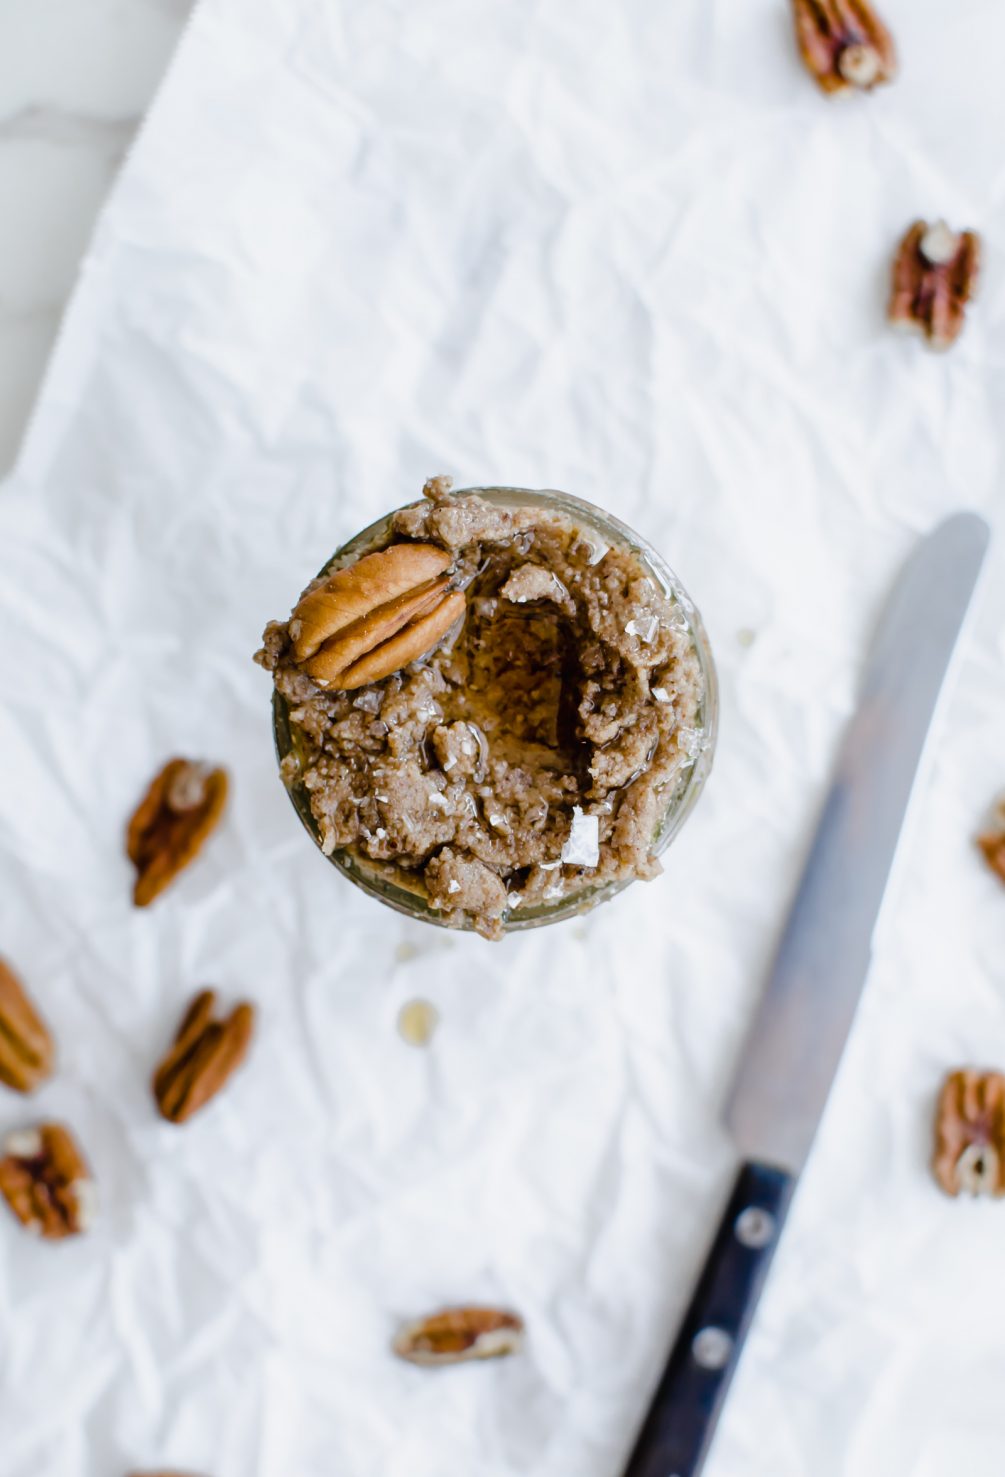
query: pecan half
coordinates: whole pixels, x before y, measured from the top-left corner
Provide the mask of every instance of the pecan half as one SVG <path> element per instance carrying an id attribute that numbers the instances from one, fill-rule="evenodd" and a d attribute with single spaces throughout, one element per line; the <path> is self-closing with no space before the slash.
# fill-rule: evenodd
<path id="1" fill-rule="evenodd" d="M 943 220 L 931 225 L 919 220 L 912 224 L 900 243 L 894 263 L 888 317 L 893 326 L 920 332 L 934 349 L 947 350 L 958 338 L 964 325 L 966 307 L 975 294 L 980 273 L 981 245 L 979 236 L 971 230 L 956 234 Z"/>
<path id="2" fill-rule="evenodd" d="M 0 1081 L 19 1092 L 30 1093 L 52 1074 L 54 1062 L 54 1045 L 48 1030 L 11 968 L 0 958 Z"/>
<path id="3" fill-rule="evenodd" d="M 803 61 L 822 89 L 829 93 L 845 93 L 853 89 L 865 91 L 893 80 L 897 72 L 897 54 L 892 36 L 867 0 L 793 0 L 797 42 Z"/>
<path id="4" fill-rule="evenodd" d="M 96 1208 L 95 1187 L 85 1160 L 69 1131 L 60 1124 L 46 1123 L 37 1127 L 12 1131 L 3 1142 L 0 1160 L 0 1191 L 25 1229 L 46 1239 L 61 1239 L 82 1233 L 90 1228 Z"/>
<path id="5" fill-rule="evenodd" d="M 254 1030 L 255 1013 L 253 1005 L 240 1002 L 226 1019 L 215 1019 L 216 991 L 204 990 L 195 996 L 183 1018 L 170 1050 L 155 1072 L 152 1091 L 161 1115 L 169 1121 L 178 1124 L 184 1123 L 203 1107 L 219 1092 L 246 1057 Z"/>
<path id="6" fill-rule="evenodd" d="M 350 690 L 381 680 L 430 651 L 464 612 L 464 594 L 450 590 L 450 555 L 434 545 L 402 543 L 363 557 L 354 564 L 339 570 L 302 596 L 288 623 L 294 656 L 305 672 L 322 688 Z"/>
<path id="7" fill-rule="evenodd" d="M 936 1179 L 946 1193 L 955 1196 L 961 1193 L 992 1196 L 1005 1195 L 1005 1076 L 995 1072 L 983 1073 L 965 1069 L 953 1072 L 946 1078 L 939 1099 L 936 1120 L 936 1143 L 933 1167 Z"/>
<path id="8" fill-rule="evenodd" d="M 461 1307 L 448 1309 L 403 1325 L 394 1340 L 393 1349 L 398 1356 L 417 1365 L 436 1366 L 504 1356 L 517 1352 L 523 1347 L 524 1322 L 514 1313 L 485 1307 Z"/>
<path id="9" fill-rule="evenodd" d="M 1005 883 L 1005 801 L 996 807 L 994 823 L 989 831 L 979 837 L 977 843 L 988 864 L 1001 880 Z"/>
<path id="10" fill-rule="evenodd" d="M 134 904 L 141 907 L 150 904 L 198 854 L 221 817 L 228 791 L 227 771 L 176 757 L 170 761 L 154 779 L 129 824 L 127 834 L 127 855 L 138 871 L 134 888 Z"/>

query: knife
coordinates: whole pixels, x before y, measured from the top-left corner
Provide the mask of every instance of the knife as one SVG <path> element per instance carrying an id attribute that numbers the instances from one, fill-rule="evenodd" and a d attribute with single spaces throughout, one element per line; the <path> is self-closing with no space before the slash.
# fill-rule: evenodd
<path id="1" fill-rule="evenodd" d="M 812 1145 L 868 973 L 872 938 L 938 699 L 976 586 L 991 534 L 980 516 L 964 512 L 947 519 L 918 545 L 901 573 L 877 629 L 857 709 L 844 738 L 834 776 L 804 872 L 728 1100 L 725 1117 L 743 1161 L 706 1263 L 624 1474 L 628 1477 L 694 1477 L 702 1470 L 740 1353 L 775 1252 L 794 1190 Z"/>

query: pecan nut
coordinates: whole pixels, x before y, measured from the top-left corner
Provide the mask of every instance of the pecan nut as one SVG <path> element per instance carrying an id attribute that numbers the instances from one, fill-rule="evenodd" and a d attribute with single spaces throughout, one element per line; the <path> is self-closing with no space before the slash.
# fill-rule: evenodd
<path id="1" fill-rule="evenodd" d="M 226 1019 L 215 1019 L 216 991 L 205 990 L 197 994 L 187 1009 L 170 1050 L 153 1075 L 153 1092 L 161 1116 L 176 1124 L 184 1123 L 203 1107 L 219 1092 L 246 1057 L 254 1030 L 255 1012 L 252 1005 L 242 1001 Z"/>
<path id="2" fill-rule="evenodd" d="M 381 680 L 428 653 L 465 611 L 464 594 L 450 588 L 450 555 L 434 545 L 402 543 L 368 555 L 329 576 L 302 596 L 288 623 L 294 657 L 308 675 L 322 688 L 350 690 Z"/>
<path id="3" fill-rule="evenodd" d="M 992 1196 L 1005 1196 L 1005 1076 L 996 1072 L 980 1073 L 970 1068 L 953 1072 L 945 1079 L 939 1100 L 936 1119 L 936 1143 L 933 1166 L 936 1179 L 946 1193 L 953 1196 L 963 1193 Z"/>
<path id="4" fill-rule="evenodd" d="M 430 1367 L 505 1356 L 519 1351 L 523 1345 L 524 1323 L 516 1314 L 507 1311 L 475 1306 L 446 1309 L 403 1325 L 394 1340 L 393 1349 L 398 1356 L 414 1364 Z"/>
<path id="5" fill-rule="evenodd" d="M 52 1074 L 54 1062 L 54 1045 L 49 1032 L 13 971 L 0 958 L 0 1082 L 22 1093 L 31 1093 Z"/>
<path id="6" fill-rule="evenodd" d="M 129 824 L 127 834 L 127 854 L 138 872 L 134 887 L 134 903 L 141 907 L 150 904 L 198 854 L 219 820 L 227 798 L 228 782 L 227 771 L 176 757 L 170 761 L 154 779 Z"/>
<path id="7" fill-rule="evenodd" d="M 793 0 L 797 42 L 803 61 L 822 89 L 829 93 L 845 93 L 853 89 L 865 91 L 894 80 L 898 67 L 896 49 L 891 34 L 867 0 Z"/>
<path id="8" fill-rule="evenodd" d="M 1005 883 L 1005 801 L 996 808 L 994 823 L 990 830 L 978 838 L 978 845 L 988 864 L 1001 880 Z"/>
<path id="9" fill-rule="evenodd" d="M 92 1224 L 96 1208 L 95 1186 L 83 1155 L 68 1130 L 59 1124 L 45 1123 L 37 1127 L 12 1131 L 3 1142 L 0 1160 L 0 1191 L 23 1227 L 45 1239 L 62 1239 L 85 1232 Z"/>
<path id="10" fill-rule="evenodd" d="M 954 232 L 943 220 L 931 225 L 919 220 L 913 223 L 901 241 L 894 261 L 888 319 L 893 326 L 922 333 L 931 347 L 941 350 L 950 348 L 963 330 L 967 305 L 975 294 L 980 273 L 981 251 L 980 237 L 972 231 Z"/>

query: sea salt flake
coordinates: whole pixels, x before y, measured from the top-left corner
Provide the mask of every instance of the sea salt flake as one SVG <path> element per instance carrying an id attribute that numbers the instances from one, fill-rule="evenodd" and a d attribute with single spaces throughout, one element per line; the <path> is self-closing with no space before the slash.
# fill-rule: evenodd
<path id="1" fill-rule="evenodd" d="M 599 818 L 595 815 L 585 815 L 581 807 L 575 806 L 569 836 L 562 850 L 561 861 L 565 864 L 595 869 L 599 861 Z"/>
<path id="2" fill-rule="evenodd" d="M 670 704 L 672 700 L 667 690 L 661 686 L 651 688 L 651 695 L 658 703 L 665 704 Z"/>
<path id="3" fill-rule="evenodd" d="M 599 563 L 609 550 L 610 545 L 595 533 L 591 533 L 589 538 L 583 538 L 577 546 L 577 552 L 581 549 L 585 551 L 587 564 L 592 567 Z"/>
<path id="4" fill-rule="evenodd" d="M 625 627 L 626 634 L 637 637 L 644 644 L 652 644 L 658 632 L 660 623 L 659 617 L 654 614 L 651 613 L 631 619 Z"/>
<path id="5" fill-rule="evenodd" d="M 438 809 L 445 810 L 449 808 L 449 803 L 445 796 L 436 790 L 431 790 L 428 795 L 428 804 L 433 807 Z"/>
<path id="6" fill-rule="evenodd" d="M 496 813 L 491 813 L 488 818 L 489 824 L 494 828 L 501 831 L 505 831 L 509 830 L 508 822 L 504 816 Z"/>
<path id="7" fill-rule="evenodd" d="M 378 827 L 375 832 L 375 835 L 378 840 L 385 840 L 388 833 L 383 827 Z"/>
<path id="8" fill-rule="evenodd" d="M 449 879 L 447 886 L 447 892 L 450 894 L 454 894 L 460 891 L 461 884 L 455 879 Z"/>
<path id="9" fill-rule="evenodd" d="M 678 747 L 691 759 L 695 759 L 708 748 L 708 738 L 703 730 L 682 727 L 677 730 Z"/>
<path id="10" fill-rule="evenodd" d="M 518 604 L 534 602 L 547 599 L 563 603 L 569 600 L 568 590 L 554 572 L 537 565 L 528 564 L 520 567 L 511 574 L 500 592 L 505 599 Z"/>
<path id="11" fill-rule="evenodd" d="M 374 687 L 362 691 L 353 701 L 353 706 L 357 709 L 373 714 L 379 713 L 381 709 L 383 700 L 383 693 Z"/>

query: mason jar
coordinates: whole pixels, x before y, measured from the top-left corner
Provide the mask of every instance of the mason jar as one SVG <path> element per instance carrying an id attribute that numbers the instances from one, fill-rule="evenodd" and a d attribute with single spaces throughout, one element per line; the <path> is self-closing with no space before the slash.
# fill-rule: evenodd
<path id="1" fill-rule="evenodd" d="M 712 766 L 718 725 L 718 691 L 714 663 L 701 616 L 674 571 L 645 539 L 612 515 L 586 501 L 560 491 L 501 487 L 463 489 L 451 494 L 452 500 L 475 495 L 498 507 L 532 507 L 567 517 L 596 548 L 598 558 L 610 547 L 620 547 L 635 555 L 642 569 L 676 605 L 686 623 L 703 678 L 703 693 L 688 740 L 685 761 L 668 788 L 653 840 L 652 853 L 659 856 L 670 846 L 697 802 Z M 450 926 L 428 902 L 420 885 L 403 869 L 393 870 L 349 849 L 337 849 L 326 857 L 333 867 L 358 888 L 400 913 L 442 927 Z M 633 878 L 588 885 L 554 902 L 522 907 L 503 917 L 504 932 L 535 928 L 585 913 L 631 884 Z M 391 538 L 394 509 L 343 544 L 319 573 L 324 576 L 387 544 Z M 275 744 L 280 765 L 289 754 L 300 758 L 296 724 L 291 720 L 286 699 L 273 690 L 273 721 Z M 310 794 L 300 781 L 294 780 L 286 786 L 295 811 L 320 851 L 321 835 L 310 805 Z"/>

